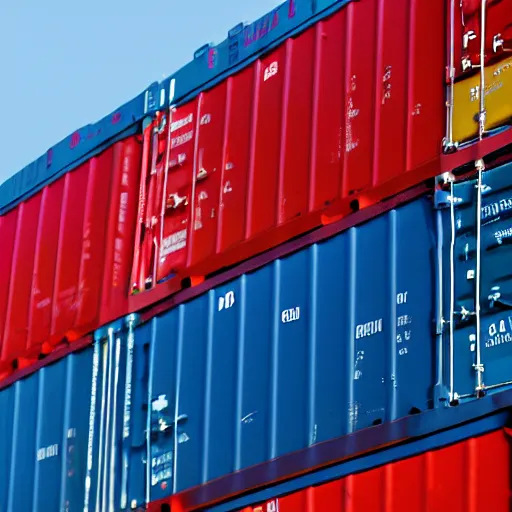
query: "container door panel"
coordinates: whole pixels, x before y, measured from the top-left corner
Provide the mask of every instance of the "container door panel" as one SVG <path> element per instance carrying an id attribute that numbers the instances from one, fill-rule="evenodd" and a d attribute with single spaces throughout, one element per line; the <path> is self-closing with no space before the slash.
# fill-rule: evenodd
<path id="1" fill-rule="evenodd" d="M 311 152 L 310 210 L 317 210 L 336 200 L 341 192 L 344 157 L 343 145 L 345 136 L 344 123 L 344 94 L 346 62 L 345 42 L 346 38 L 346 8 L 327 19 L 316 24 L 315 63 L 315 72 L 314 79 Z"/>
<path id="2" fill-rule="evenodd" d="M 112 191 L 111 186 L 113 170 L 113 148 L 109 149 L 97 157 L 91 160 L 90 165 L 87 195 L 83 228 L 83 236 L 81 252 L 81 261 L 79 279 L 79 298 L 76 325 L 80 328 L 86 328 L 97 321 L 99 313 L 99 302 L 102 289 L 102 281 L 105 262 L 105 253 L 108 215 Z"/>
<path id="3" fill-rule="evenodd" d="M 184 306 L 174 309 L 137 329 L 137 337 L 151 340 L 151 362 L 152 366 L 150 370 L 151 408 L 151 422 L 153 435 L 151 442 L 151 463 L 150 470 L 151 500 L 158 500 L 168 496 L 173 489 L 173 483 L 175 456 L 175 444 L 179 439 L 181 428 L 186 428 L 186 418 L 182 423 L 178 423 L 177 429 L 173 427 L 162 432 L 159 428 L 161 420 L 171 426 L 176 416 L 176 401 L 178 397 L 176 391 L 178 371 L 177 361 L 180 330 L 180 319 L 184 310 Z"/>
<path id="4" fill-rule="evenodd" d="M 408 29 L 411 6 L 410 0 L 379 0 L 380 5 L 378 21 L 378 45 L 376 66 L 377 72 L 377 87 L 375 101 L 375 151 L 373 181 L 374 186 L 396 176 L 405 170 L 406 148 L 406 110 L 408 58 Z"/>
<path id="5" fill-rule="evenodd" d="M 133 342 L 133 351 L 126 351 L 127 355 L 123 363 L 126 368 L 125 390 L 121 386 L 123 407 L 121 440 L 122 450 L 122 463 L 119 471 L 120 477 L 120 495 L 121 509 L 135 508 L 135 504 L 140 507 L 146 501 L 147 463 L 148 449 L 147 442 L 148 438 L 147 427 L 148 414 L 151 410 L 148 400 L 149 393 L 150 345 L 151 340 L 146 337 L 138 337 L 136 331 L 128 333 L 126 341 L 128 348 Z"/>
<path id="6" fill-rule="evenodd" d="M 243 297 L 241 292 L 239 280 L 215 289 L 213 307 L 210 311 L 213 327 L 209 341 L 207 366 L 211 369 L 208 374 L 207 395 L 209 403 L 206 421 L 208 454 L 205 480 L 212 480 L 221 476 L 232 473 L 236 470 L 237 455 L 236 451 L 241 418 L 238 408 L 239 382 L 242 377 L 239 365 L 240 345 L 239 340 L 241 311 L 244 307 Z"/>
<path id="7" fill-rule="evenodd" d="M 382 511 L 382 498 L 384 495 L 384 468 L 378 468 L 355 475 L 350 475 L 344 479 L 344 501 L 345 507 L 349 510 L 376 512 Z M 369 488 L 373 491 L 368 492 Z"/>
<path id="8" fill-rule="evenodd" d="M 87 454 L 89 438 L 92 385 L 92 378 L 97 368 L 93 369 L 97 362 L 93 357 L 93 350 L 88 349 L 68 357 L 67 366 L 67 374 L 64 386 L 58 393 L 66 392 L 65 419 L 63 429 L 64 447 L 59 451 L 62 467 L 64 488 L 61 493 L 61 509 L 65 509 L 70 512 L 84 512 L 85 492 L 84 484 L 88 475 L 87 468 L 87 458 L 83 455 Z"/>
<path id="9" fill-rule="evenodd" d="M 38 408 L 39 412 L 37 424 L 36 443 L 36 461 L 34 481 L 34 506 L 32 510 L 40 512 L 60 509 L 60 502 L 62 475 L 63 449 L 65 414 L 65 391 L 67 387 L 67 360 L 62 360 L 61 362 L 42 369 L 37 375 L 39 379 L 39 393 Z"/>
<path id="10" fill-rule="evenodd" d="M 87 194 L 83 192 L 89 190 L 89 165 L 85 164 L 77 170 L 66 175 L 59 239 L 59 247 L 57 259 L 57 267 L 54 294 L 54 302 L 52 324 L 52 342 L 58 342 L 75 326 L 79 295 L 78 284 L 83 238 L 83 232 L 84 214 Z M 90 165 L 95 165 L 93 160 Z"/>
<path id="11" fill-rule="evenodd" d="M 345 236 L 338 236 L 311 248 L 315 272 L 313 281 L 311 314 L 314 319 L 311 326 L 312 339 L 311 343 L 314 348 L 314 356 L 310 364 L 313 372 L 310 378 L 314 381 L 313 394 L 313 406 L 311 422 L 314 430 L 313 442 L 317 443 L 347 434 L 347 417 L 349 409 L 349 386 L 351 379 L 344 369 L 349 355 L 348 344 L 346 340 L 350 339 L 349 297 L 351 292 L 349 275 L 349 238 Z"/>
<path id="12" fill-rule="evenodd" d="M 219 213 L 220 189 L 222 174 L 224 127 L 226 116 L 226 98 L 227 88 L 226 81 L 222 83 L 210 91 L 202 94 L 198 103 L 199 107 L 198 116 L 199 120 L 195 174 L 194 178 L 195 182 L 193 202 L 193 219 L 191 233 L 191 245 L 189 265 L 193 265 L 205 260 L 215 254 Z"/>
<path id="13" fill-rule="evenodd" d="M 106 241 L 107 246 L 104 267 L 104 283 L 102 291 L 102 303 L 101 310 L 104 314 L 108 312 L 108 321 L 123 316 L 127 311 L 126 303 L 129 291 L 129 285 L 133 254 L 135 231 L 133 227 L 136 223 L 138 200 L 138 192 L 141 161 L 141 146 L 134 137 L 133 137 L 115 145 L 113 159 L 113 179 L 109 213 L 109 220 Z M 102 317 L 102 323 L 106 320 Z"/>
<path id="14" fill-rule="evenodd" d="M 38 407 L 39 403 L 38 396 L 39 396 L 38 375 L 35 374 L 26 379 L 16 382 L 15 387 L 15 401 L 13 423 L 14 434 L 12 444 L 12 465 L 10 472 L 11 478 L 7 511 L 33 511 L 34 487 L 27 486 L 29 482 L 34 482 L 36 459 L 36 428 L 39 414 Z"/>
<path id="15" fill-rule="evenodd" d="M 241 320 L 242 324 L 243 348 L 241 392 L 241 422 L 240 445 L 237 466 L 244 468 L 268 460 L 272 457 L 272 448 L 275 444 L 274 437 L 274 431 L 270 429 L 272 419 L 271 412 L 274 406 L 275 399 L 272 395 L 272 340 L 274 328 L 274 313 L 276 305 L 274 297 L 275 285 L 274 268 L 268 266 L 241 278 L 245 309 L 244 316 Z M 262 300 L 262 297 L 269 297 L 271 300 Z"/>
<path id="16" fill-rule="evenodd" d="M 387 398 L 390 387 L 390 378 L 388 374 L 389 358 L 393 356 L 390 349 L 391 327 L 388 322 L 390 316 L 388 311 L 390 294 L 391 262 L 387 253 L 379 253 L 379 258 L 375 258 L 374 247 L 388 247 L 388 218 L 381 217 L 346 234 L 350 237 L 353 245 L 351 252 L 356 256 L 351 262 L 351 274 L 355 275 L 357 284 L 353 298 L 355 305 L 354 331 L 350 334 L 353 345 L 353 357 L 349 363 L 350 373 L 353 377 L 352 384 L 354 397 L 349 409 L 350 431 L 362 429 L 387 420 Z"/>
<path id="17" fill-rule="evenodd" d="M 458 66 L 458 75 L 467 74 L 474 74 L 474 67 L 479 65 L 480 59 L 481 29 L 480 15 L 481 13 L 481 0 L 463 0 L 460 2 L 455 2 L 455 24 L 460 26 L 457 31 L 457 35 L 460 35 L 460 39 L 455 41 L 455 45 L 460 52 L 460 60 L 455 61 Z"/>
<path id="18" fill-rule="evenodd" d="M 20 209 L 18 207 L 0 218 L 0 234 L 2 242 L 2 249 L 0 252 L 0 335 L 1 345 L 3 345 L 5 330 L 5 322 L 9 297 L 10 284 L 14 250 L 18 219 Z"/>
<path id="19" fill-rule="evenodd" d="M 501 60 L 507 56 L 512 50 L 512 0 L 488 0 L 486 24 L 486 55 L 489 60 Z"/>
<path id="20" fill-rule="evenodd" d="M 28 345 L 30 349 L 37 346 L 41 346 L 50 335 L 52 317 L 53 297 L 59 236 L 59 229 L 61 222 L 61 211 L 63 203 L 63 197 L 65 180 L 61 179 L 44 189 L 40 217 L 40 221 L 37 238 L 32 293 L 30 304 L 30 310 L 28 338 Z"/>
<path id="21" fill-rule="evenodd" d="M 273 353 L 272 384 L 277 393 L 273 410 L 275 416 L 272 420 L 275 430 L 274 434 L 275 438 L 271 454 L 272 458 L 301 449 L 308 446 L 311 438 L 308 422 L 310 382 L 307 377 L 308 369 L 309 328 L 311 323 L 309 298 L 311 294 L 309 278 L 311 271 L 308 251 L 302 251 L 290 257 L 274 263 L 276 284 L 276 306 L 274 314 L 274 322 Z"/>
<path id="22" fill-rule="evenodd" d="M 7 311 L 5 334 L 5 339 L 2 352 L 2 359 L 14 359 L 25 355 L 27 342 L 27 330 L 29 315 L 29 307 L 32 283 L 38 226 L 40 219 L 41 200 L 43 194 L 39 193 L 19 206 L 19 212 L 18 223 L 11 276 L 9 300 Z"/>
<path id="23" fill-rule="evenodd" d="M 280 159 L 284 77 L 286 72 L 286 46 L 282 46 L 268 56 L 254 63 L 256 85 L 253 100 L 253 115 L 251 137 L 251 161 L 248 206 L 248 221 L 246 236 L 250 238 L 275 226 L 277 219 L 277 200 L 279 176 L 279 163 Z"/>
<path id="24" fill-rule="evenodd" d="M 222 252 L 244 240 L 247 211 L 246 207 L 251 133 L 252 97 L 254 86 L 254 67 L 252 66 L 228 79 L 227 86 L 227 112 L 225 132 L 225 149 L 221 189 L 219 228 L 219 232 L 217 244 L 217 252 Z"/>
<path id="25" fill-rule="evenodd" d="M 435 366 L 432 340 L 434 335 L 432 320 L 435 316 L 432 306 L 435 302 L 432 285 L 435 281 L 434 269 L 431 260 L 434 250 L 433 241 L 435 232 L 430 220 L 432 214 L 431 203 L 427 201 L 416 201 L 389 215 L 392 222 L 390 234 L 390 259 L 394 257 L 395 288 L 396 296 L 390 299 L 396 301 L 395 317 L 396 341 L 395 353 L 396 361 L 396 372 L 394 384 L 396 386 L 398 401 L 395 414 L 399 417 L 407 416 L 413 409 L 423 411 L 432 407 L 431 399 L 432 383 L 436 380 L 432 370 Z"/>
<path id="26" fill-rule="evenodd" d="M 310 490 L 309 509 L 305 508 L 306 512 L 310 512 L 322 510 L 328 510 L 334 512 L 345 512 L 346 510 L 343 502 L 344 490 L 344 480 L 340 479 L 314 488 Z M 291 512 L 291 509 L 288 510 L 287 503 L 280 499 L 279 502 L 280 508 L 280 512 Z M 308 491 L 302 491 L 303 495 L 307 496 Z"/>
<path id="27" fill-rule="evenodd" d="M 346 64 L 344 91 L 344 169 L 342 195 L 345 197 L 372 185 L 373 146 L 374 132 L 374 101 L 376 85 L 375 65 L 376 55 L 376 26 L 378 10 L 378 0 L 363 0 L 359 2 L 348 4 L 346 8 L 345 42 Z"/>
<path id="28" fill-rule="evenodd" d="M 209 294 L 201 297 L 187 304 L 181 319 L 179 343 L 180 356 L 178 372 L 179 378 L 178 385 L 178 396 L 177 400 L 179 405 L 178 416 L 186 415 L 187 419 L 184 425 L 184 431 L 177 440 L 175 490 L 179 491 L 196 485 L 200 482 L 204 482 L 205 470 L 204 464 L 205 460 L 204 454 L 208 450 L 205 446 L 205 403 L 207 364 L 207 352 L 211 337 L 210 326 L 207 320 L 213 306 L 213 295 Z"/>
<path id="29" fill-rule="evenodd" d="M 155 231 L 161 227 L 157 221 L 161 212 L 163 197 L 157 197 L 157 182 L 161 181 L 160 176 L 164 171 L 167 155 L 167 143 L 168 130 L 164 130 L 164 122 L 161 113 L 157 112 L 151 123 L 143 128 L 143 160 L 141 164 L 141 175 L 139 189 L 139 199 L 136 229 L 137 245 L 134 252 L 134 269 L 136 274 L 132 275 L 132 285 L 139 291 L 145 290 L 153 283 L 155 275 L 155 251 L 157 247 L 158 238 Z M 161 149 L 161 142 L 165 142 L 165 146 Z"/>
<path id="30" fill-rule="evenodd" d="M 164 191 L 165 213 L 162 237 L 160 244 L 160 256 L 158 264 L 157 282 L 172 275 L 183 269 L 186 263 L 189 246 L 190 222 L 193 188 L 194 158 L 195 138 L 197 121 L 196 116 L 196 102 L 194 101 L 176 109 L 173 115 L 171 126 L 171 148 L 166 190 Z"/>
<path id="31" fill-rule="evenodd" d="M 1 434 L 0 441 L 0 454 L 2 454 L 0 462 L 0 510 L 7 511 L 7 507 L 9 495 L 9 489 L 12 476 L 12 461 L 11 463 L 13 436 L 15 386 L 10 387 L 2 390 L 0 394 L 0 409 L 2 412 L 0 415 L 0 430 Z"/>
<path id="32" fill-rule="evenodd" d="M 415 0 L 411 2 L 408 46 L 409 50 L 408 67 L 408 91 L 407 166 L 407 170 L 415 169 L 428 162 L 438 157 L 445 126 L 445 92 L 444 88 L 445 50 L 445 2 L 438 0 L 430 2 Z M 439 75 L 433 75 L 433 70 L 439 71 Z"/>
<path id="33" fill-rule="evenodd" d="M 315 30 L 311 29 L 295 39 L 289 39 L 286 44 L 286 67 L 284 81 L 282 140 L 280 162 L 279 205 L 278 222 L 282 223 L 306 213 L 308 206 L 308 197 L 310 158 L 313 82 L 313 66 L 315 47 Z"/>

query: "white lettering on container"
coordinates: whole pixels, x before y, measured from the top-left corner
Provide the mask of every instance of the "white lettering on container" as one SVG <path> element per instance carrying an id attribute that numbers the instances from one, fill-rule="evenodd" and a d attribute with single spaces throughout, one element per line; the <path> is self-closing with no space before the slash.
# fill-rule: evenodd
<path id="1" fill-rule="evenodd" d="M 220 296 L 218 300 L 218 311 L 222 311 L 224 309 L 228 309 L 232 307 L 234 305 L 235 301 L 235 295 L 233 291 L 228 291 L 224 296 Z"/>
<path id="2" fill-rule="evenodd" d="M 278 499 L 274 499 L 276 500 L 271 500 L 267 502 L 264 506 L 257 506 L 253 508 L 253 512 L 279 512 L 279 508 Z"/>
<path id="3" fill-rule="evenodd" d="M 177 251 L 185 247 L 187 239 L 187 229 L 184 229 L 172 234 L 167 237 L 163 239 L 162 244 L 161 252 L 160 254 L 162 258 Z"/>
<path id="4" fill-rule="evenodd" d="M 59 451 L 58 448 L 58 444 L 53 444 L 46 447 L 41 448 L 37 450 L 37 461 L 41 461 L 46 459 L 49 458 L 58 456 Z"/>
<path id="5" fill-rule="evenodd" d="M 406 291 L 407 292 L 398 293 L 397 296 L 397 305 L 406 304 L 407 302 L 408 292 Z"/>
<path id="6" fill-rule="evenodd" d="M 180 135 L 172 139 L 171 140 L 171 147 L 174 148 L 182 145 L 188 142 L 193 139 L 194 131 L 192 130 L 182 135 Z"/>
<path id="7" fill-rule="evenodd" d="M 264 71 L 264 81 L 266 81 L 277 74 L 278 72 L 278 62 L 276 61 L 270 64 Z"/>
<path id="8" fill-rule="evenodd" d="M 294 307 L 296 308 L 287 309 L 282 311 L 281 316 L 282 323 L 288 323 L 292 322 L 297 321 L 300 319 L 300 307 Z"/>
<path id="9" fill-rule="evenodd" d="M 490 324 L 488 331 L 489 337 L 485 343 L 485 347 L 488 348 L 510 343 L 512 342 L 512 317 L 508 317 L 508 322 L 505 320 L 500 320 L 499 322 Z"/>
<path id="10" fill-rule="evenodd" d="M 211 114 L 208 113 L 203 115 L 200 120 L 200 125 L 206 125 L 210 123 L 211 121 Z"/>
<path id="11" fill-rule="evenodd" d="M 481 210 L 482 214 L 482 220 L 488 219 L 489 217 L 493 217 L 497 216 L 501 213 L 509 211 L 512 209 L 512 198 L 506 198 L 497 202 L 491 203 L 483 206 Z"/>
<path id="12" fill-rule="evenodd" d="M 372 336 L 383 331 L 383 322 L 382 318 L 380 319 L 357 325 L 356 328 L 356 339 Z"/>
<path id="13" fill-rule="evenodd" d="M 193 114 L 189 114 L 189 115 L 181 119 L 175 121 L 171 123 L 171 132 L 173 132 L 187 125 L 188 124 L 192 123 L 193 119 Z"/>

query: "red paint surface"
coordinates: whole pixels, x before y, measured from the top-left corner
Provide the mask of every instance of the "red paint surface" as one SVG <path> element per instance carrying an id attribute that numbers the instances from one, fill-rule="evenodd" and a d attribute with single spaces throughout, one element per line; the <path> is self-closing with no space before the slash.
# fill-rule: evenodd
<path id="1" fill-rule="evenodd" d="M 482 0 L 464 0 L 455 2 L 454 21 L 454 40 L 455 72 L 457 78 L 467 76 L 479 72 L 478 67 L 480 63 L 480 49 L 482 33 L 481 26 L 481 10 Z M 486 0 L 485 54 L 485 65 L 501 60 L 509 56 L 512 49 L 512 0 Z"/>
<path id="2" fill-rule="evenodd" d="M 172 110 L 171 135 L 167 125 L 149 146 L 150 177 L 141 185 L 141 211 L 157 212 L 134 249 L 142 256 L 134 262 L 134 292 L 150 288 L 157 282 L 173 276 L 153 292 L 133 297 L 130 310 L 141 308 L 181 288 L 181 279 L 210 274 L 351 212 L 350 204 L 355 198 L 363 208 L 437 173 L 445 121 L 443 80 L 445 69 L 445 4 L 440 0 L 428 3 L 417 0 L 363 0 L 353 3 L 298 35 L 189 103 Z M 154 192 L 160 189 L 150 180 L 166 182 L 165 194 Z M 164 167 L 168 152 L 170 167 Z"/>
<path id="3" fill-rule="evenodd" d="M 140 168 L 140 145 L 132 138 L 116 144 L 77 168 L 26 201 L 0 219 L 0 238 L 3 244 L 0 259 L 0 373 L 5 376 L 12 371 L 14 361 L 20 368 L 35 360 L 42 353 L 47 353 L 64 341 L 72 342 L 105 322 L 112 320 L 126 311 L 133 246 L 133 239 Z"/>
<path id="4" fill-rule="evenodd" d="M 507 435 L 501 430 L 443 448 L 324 484 L 300 490 L 291 494 L 246 508 L 239 512 L 400 512 L 471 512 L 475 511 L 509 512 L 511 504 L 510 480 L 511 474 L 511 463 L 510 442 Z"/>

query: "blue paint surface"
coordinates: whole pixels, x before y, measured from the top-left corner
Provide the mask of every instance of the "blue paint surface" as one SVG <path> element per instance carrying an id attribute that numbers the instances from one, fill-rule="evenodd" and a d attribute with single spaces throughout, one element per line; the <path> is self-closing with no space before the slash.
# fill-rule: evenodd
<path id="1" fill-rule="evenodd" d="M 309 247 L 217 288 L 154 319 L 152 323 L 136 329 L 154 342 L 150 385 L 152 396 L 167 403 L 166 416 L 182 416 L 178 435 L 158 435 L 155 444 L 160 456 L 168 452 L 175 461 L 173 477 L 156 479 L 152 499 L 163 497 L 162 486 L 180 491 L 247 467 L 308 447 L 320 442 L 433 407 L 431 394 L 434 381 L 434 345 L 432 341 L 433 297 L 430 291 L 434 272 L 431 254 L 433 250 L 432 214 L 428 201 L 420 200 L 321 243 Z"/>
<path id="2" fill-rule="evenodd" d="M 512 381 L 512 272 L 510 264 L 512 254 L 512 165 L 508 164 L 482 174 L 481 225 L 480 247 L 481 269 L 479 277 L 477 266 L 478 241 L 477 234 L 477 180 L 472 180 L 454 186 L 455 205 L 452 216 L 450 209 L 443 211 L 445 222 L 444 234 L 445 238 L 445 319 L 453 317 L 453 340 L 454 392 L 463 397 L 475 395 L 478 382 L 476 369 L 477 359 L 477 346 L 480 342 L 481 363 L 485 367 L 481 378 L 488 392 L 507 385 Z M 452 233 L 452 222 L 454 226 L 453 279 L 450 274 L 450 244 Z M 476 303 L 480 304 L 480 330 L 478 334 Z M 446 355 L 450 342 L 450 331 L 445 329 Z M 453 285 L 454 311 L 450 310 L 450 294 Z M 477 299 L 476 283 L 480 279 L 480 295 Z"/>

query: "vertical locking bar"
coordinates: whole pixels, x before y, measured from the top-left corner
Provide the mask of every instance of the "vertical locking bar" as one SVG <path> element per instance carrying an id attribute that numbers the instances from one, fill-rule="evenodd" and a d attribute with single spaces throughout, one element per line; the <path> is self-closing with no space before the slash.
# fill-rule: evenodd
<path id="1" fill-rule="evenodd" d="M 172 123 L 174 106 L 173 102 L 175 93 L 175 79 L 171 79 L 169 87 L 168 114 L 168 128 L 166 152 L 164 171 L 160 217 L 159 244 L 159 250 L 155 252 L 154 273 L 153 286 L 156 286 L 156 280 L 158 264 L 161 256 L 160 253 L 162 246 L 164 234 L 164 227 L 167 193 L 168 174 L 169 170 L 171 152 L 172 136 Z"/>
<path id="2" fill-rule="evenodd" d="M 153 123 L 151 119 L 148 117 L 143 120 L 142 127 L 143 142 L 142 159 L 139 192 L 139 198 L 137 218 L 137 222 L 135 232 L 135 238 L 131 277 L 130 290 L 133 293 L 137 291 L 143 291 L 143 289 L 139 289 L 140 275 L 141 271 L 142 229 L 144 223 L 147 194 L 146 184 L 148 171 L 149 158 L 150 154 L 151 138 Z"/>
<path id="3" fill-rule="evenodd" d="M 450 303 L 449 348 L 449 369 L 450 367 L 449 396 L 450 402 L 457 401 L 458 397 L 454 390 L 454 328 L 455 306 L 455 241 L 456 237 L 455 226 L 455 189 L 453 180 L 450 185 L 450 218 L 451 230 L 450 253 Z"/>
<path id="4" fill-rule="evenodd" d="M 450 44 L 448 63 L 448 84 L 446 96 L 446 136 L 443 143 L 445 153 L 456 151 L 458 144 L 453 141 L 453 118 L 454 96 L 455 64 L 455 0 L 450 0 L 450 27 L 449 46 Z"/>
<path id="5" fill-rule="evenodd" d="M 486 119 L 485 100 L 485 51 L 486 29 L 486 7 L 487 3 L 486 0 L 481 0 L 481 29 L 480 52 L 480 85 L 479 118 L 478 116 L 479 124 L 479 139 L 482 140 L 485 134 Z"/>
<path id="6" fill-rule="evenodd" d="M 95 433 L 96 411 L 97 393 L 99 369 L 100 349 L 100 342 L 98 341 L 94 344 L 93 361 L 90 398 L 91 398 L 89 417 L 88 434 L 87 457 L 87 461 L 85 483 L 84 507 L 83 508 L 84 512 L 89 512 L 90 498 L 92 481 L 93 459 L 93 454 Z"/>
<path id="7" fill-rule="evenodd" d="M 104 379 L 103 383 L 105 392 L 102 398 L 102 409 L 100 431 L 100 447 L 101 467 L 99 473 L 99 479 L 97 495 L 97 510 L 103 512 L 107 512 L 107 498 L 109 467 L 108 466 L 109 456 L 113 455 L 109 450 L 107 443 L 110 430 L 110 415 L 112 410 L 111 403 L 111 396 L 112 388 L 111 384 L 112 378 L 112 368 L 114 341 L 114 330 L 111 326 L 108 330 L 108 341 L 104 349 Z"/>
<path id="8" fill-rule="evenodd" d="M 121 485 L 121 509 L 127 508 L 128 500 L 128 487 L 129 465 L 129 452 L 130 448 L 129 444 L 130 436 L 131 410 L 131 402 L 133 371 L 133 359 L 135 340 L 134 327 L 135 329 L 135 315 L 130 315 L 127 320 L 127 326 L 128 330 L 127 337 L 126 370 L 125 394 L 124 401 L 123 426 L 122 440 L 123 444 Z"/>
<path id="9" fill-rule="evenodd" d="M 154 369 L 155 353 L 156 341 L 155 337 L 157 332 L 156 325 L 158 318 L 153 318 L 151 326 L 151 334 L 150 347 L 149 364 L 147 398 L 146 437 L 146 482 L 145 497 L 146 505 L 150 503 L 151 499 L 152 475 L 152 443 L 151 435 L 152 403 L 153 389 Z"/>
<path id="10" fill-rule="evenodd" d="M 481 396 L 484 390 L 484 385 L 482 376 L 484 369 L 481 358 L 481 321 L 480 306 L 481 284 L 481 221 L 482 199 L 482 174 L 485 168 L 484 162 L 480 160 L 475 163 L 478 171 L 477 188 L 477 207 L 476 230 L 476 265 L 475 304 L 476 326 L 476 358 L 475 369 L 477 376 L 477 381 L 476 390 L 477 396 Z"/>
<path id="11" fill-rule="evenodd" d="M 108 512 L 116 512 L 115 505 L 116 460 L 117 450 L 117 405 L 119 384 L 121 345 L 121 340 L 118 334 L 115 338 L 115 362 L 113 380 L 113 389 L 112 422 L 110 448 L 110 470 L 109 474 L 110 478 L 109 483 L 109 501 Z"/>

